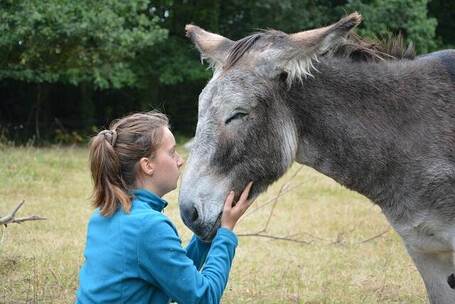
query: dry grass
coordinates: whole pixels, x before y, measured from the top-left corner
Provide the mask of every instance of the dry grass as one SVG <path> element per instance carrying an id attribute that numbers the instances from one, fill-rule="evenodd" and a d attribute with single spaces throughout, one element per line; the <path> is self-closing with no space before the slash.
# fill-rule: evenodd
<path id="1" fill-rule="evenodd" d="M 338 185 L 332 180 L 308 168 L 303 168 L 293 180 L 291 184 L 303 184 L 280 198 L 273 214 L 267 233 L 277 236 L 291 237 L 311 243 L 305 244 L 254 237 L 241 237 L 227 289 L 222 303 L 425 303 L 425 294 L 422 281 L 395 232 L 390 230 L 383 235 L 368 242 L 361 242 L 386 230 L 389 226 L 380 210 L 365 198 Z M 17 216 L 36 214 L 47 217 L 48 221 L 9 225 L 4 231 L 5 236 L 0 246 L 0 303 L 72 303 L 78 284 L 78 271 L 82 261 L 87 219 L 91 211 L 88 198 L 91 190 L 87 162 L 87 150 L 80 148 L 55 148 L 43 149 L 2 147 L 0 151 L 0 215 L 9 212 L 22 200 L 26 202 Z M 258 231 L 264 226 L 271 209 L 270 205 L 244 218 L 237 228 L 237 233 L 250 233 Z M 173 191 L 166 198 L 170 203 L 165 212 L 176 224 L 184 241 L 189 240 L 190 234 L 178 215 L 177 192 Z M 277 194 L 280 188 L 299 167 L 295 165 L 286 176 L 276 183 L 256 201 L 253 210 Z"/>

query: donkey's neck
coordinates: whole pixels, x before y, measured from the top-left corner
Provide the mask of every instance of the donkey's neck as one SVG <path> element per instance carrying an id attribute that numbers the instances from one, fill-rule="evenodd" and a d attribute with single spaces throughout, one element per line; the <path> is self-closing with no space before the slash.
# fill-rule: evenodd
<path id="1" fill-rule="evenodd" d="M 314 77 L 292 87 L 286 96 L 295 118 L 300 140 L 297 155 L 297 161 L 312 167 L 349 188 L 359 192 L 380 205 L 391 205 L 404 198 L 404 191 L 411 191 L 407 185 L 413 183 L 413 177 L 405 174 L 416 171 L 407 169 L 419 165 L 415 161 L 420 153 L 426 154 L 427 144 L 418 139 L 425 131 L 425 126 L 418 120 L 429 114 L 422 110 L 425 99 L 424 94 L 433 94 L 424 88 L 423 79 L 414 73 L 413 63 L 384 63 L 378 64 L 345 62 L 339 58 L 331 61 L 318 65 Z"/>

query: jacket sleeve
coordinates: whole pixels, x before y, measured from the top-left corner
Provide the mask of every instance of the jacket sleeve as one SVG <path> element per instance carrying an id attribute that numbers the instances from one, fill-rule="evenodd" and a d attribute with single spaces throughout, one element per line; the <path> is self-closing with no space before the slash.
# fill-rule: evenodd
<path id="1" fill-rule="evenodd" d="M 219 303 L 227 283 L 229 273 L 237 244 L 237 236 L 231 231 L 224 228 L 219 228 L 215 237 L 212 242 L 203 270 L 199 272 L 193 261 L 186 255 L 186 251 L 181 245 L 181 241 L 169 220 L 163 218 L 158 220 L 154 219 L 143 224 L 138 238 L 138 261 L 141 274 L 144 279 L 157 286 L 171 298 L 180 304 L 205 303 Z"/>
<path id="2" fill-rule="evenodd" d="M 195 235 L 193 235 L 192 239 L 191 239 L 186 248 L 186 254 L 192 261 L 193 259 L 194 264 L 198 270 L 200 270 L 205 262 L 206 258 L 211 246 L 211 242 L 205 242 L 203 241 Z"/>

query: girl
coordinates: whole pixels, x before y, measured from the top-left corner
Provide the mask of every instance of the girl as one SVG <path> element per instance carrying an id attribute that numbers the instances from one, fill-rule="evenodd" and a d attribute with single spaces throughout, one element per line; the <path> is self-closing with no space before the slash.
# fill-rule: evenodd
<path id="1" fill-rule="evenodd" d="M 173 224 L 162 212 L 168 203 L 160 197 L 176 188 L 180 168 L 183 164 L 183 160 L 176 151 L 175 140 L 169 128 L 167 117 L 159 112 L 133 114 L 114 122 L 109 129 L 101 132 L 93 138 L 90 144 L 90 168 L 94 183 L 93 204 L 97 209 L 89 220 L 85 253 L 85 261 L 80 271 L 80 286 L 77 292 L 77 303 L 168 303 L 172 300 L 181 303 L 219 303 L 226 284 L 237 244 L 237 237 L 232 231 L 236 223 L 250 205 L 247 199 L 252 183 L 248 184 L 237 203 L 233 205 L 234 193 L 231 191 L 226 200 L 220 228 L 211 243 L 205 243 L 194 235 L 186 249 L 181 247 L 181 241 Z"/>

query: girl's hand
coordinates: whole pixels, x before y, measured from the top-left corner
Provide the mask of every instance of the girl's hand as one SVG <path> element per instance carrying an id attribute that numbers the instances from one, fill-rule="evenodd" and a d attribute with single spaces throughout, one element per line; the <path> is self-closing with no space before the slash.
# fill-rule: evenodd
<path id="1" fill-rule="evenodd" d="M 247 200 L 250 190 L 252 186 L 253 182 L 250 182 L 245 188 L 242 193 L 237 203 L 233 207 L 232 205 L 235 195 L 234 191 L 230 191 L 226 199 L 222 216 L 221 221 L 221 227 L 223 227 L 232 230 L 236 224 L 239 219 L 252 204 Z"/>

